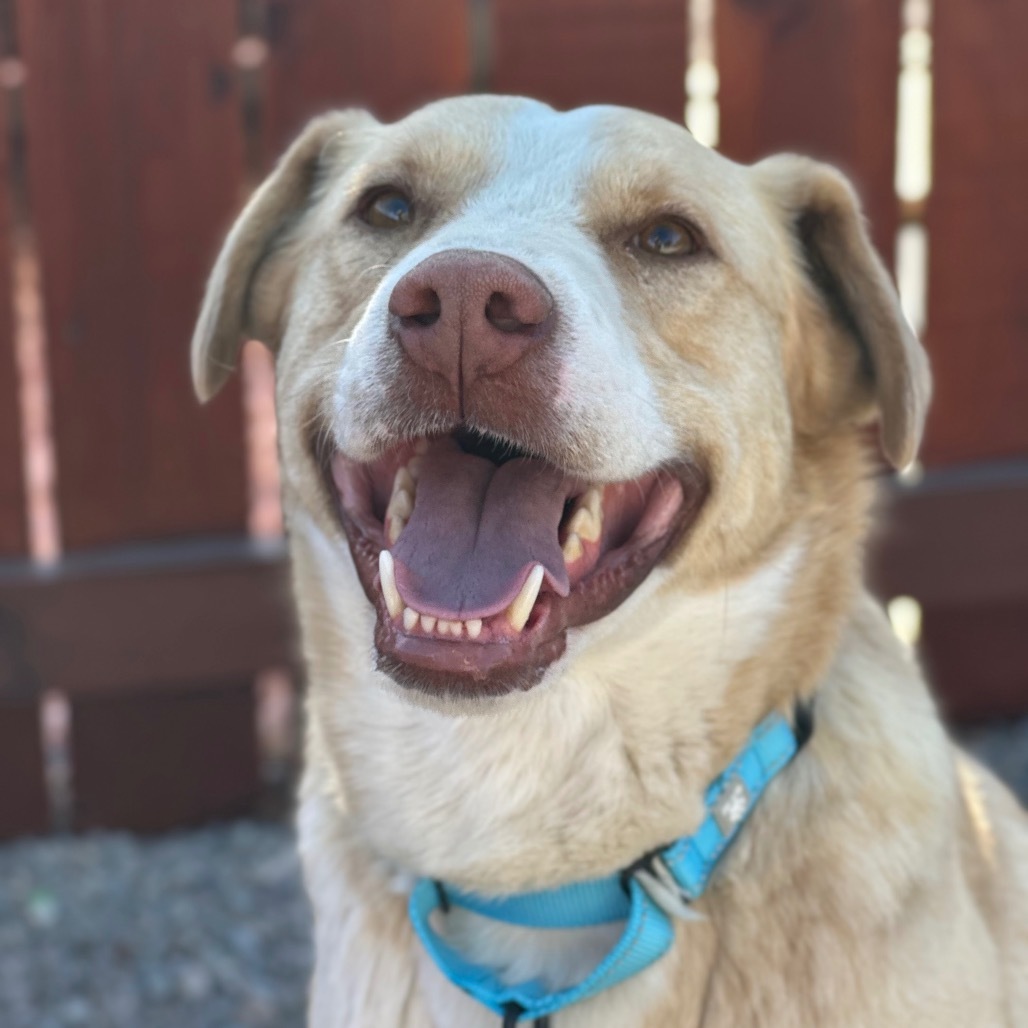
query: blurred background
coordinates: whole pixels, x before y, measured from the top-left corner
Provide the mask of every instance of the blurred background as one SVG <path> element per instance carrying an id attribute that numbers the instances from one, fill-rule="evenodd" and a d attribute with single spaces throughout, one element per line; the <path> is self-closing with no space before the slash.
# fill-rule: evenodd
<path id="1" fill-rule="evenodd" d="M 289 605 L 277 488 L 271 359 L 249 343 L 240 376 L 206 409 L 193 400 L 186 351 L 205 275 L 235 211 L 306 118 L 333 105 L 361 104 L 390 119 L 431 98 L 481 90 L 532 95 L 561 107 L 605 101 L 640 107 L 687 123 L 700 140 L 743 162 L 789 148 L 834 161 L 854 177 L 912 323 L 925 335 L 937 386 L 922 460 L 883 484 L 883 525 L 875 539 L 868 573 L 902 639 L 919 649 L 954 729 L 1024 795 L 1028 792 L 1028 114 L 1028 5 L 1018 0 L 381 0 L 0 0 L 0 840 L 0 956 L 0 1022 L 9 1028 L 73 1025 L 161 1026 L 300 1025 L 310 955 L 287 814 L 296 765 L 302 687 Z"/>

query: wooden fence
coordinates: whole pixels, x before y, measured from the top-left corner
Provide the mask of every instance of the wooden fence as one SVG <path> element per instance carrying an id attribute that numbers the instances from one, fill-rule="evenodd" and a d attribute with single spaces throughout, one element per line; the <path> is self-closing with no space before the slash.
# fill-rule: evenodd
<path id="1" fill-rule="evenodd" d="M 191 396 L 186 351 L 204 277 L 231 217 L 255 179 L 308 116 L 338 103 L 359 102 L 390 118 L 431 97 L 481 89 L 534 95 L 560 106 L 602 101 L 640 106 L 679 120 L 683 114 L 690 20 L 686 0 L 100 0 L 4 0 L 0 5 L 0 730 L 0 835 L 48 830 L 55 822 L 40 729 L 42 704 L 60 700 L 69 714 L 70 826 L 154 829 L 251 810 L 260 787 L 255 679 L 269 670 L 295 668 L 282 544 L 251 533 L 254 481 L 239 379 L 207 409 Z M 1028 132 L 1028 6 L 1020 0 L 938 2 L 932 24 L 934 83 L 933 187 L 925 203 L 901 203 L 894 188 L 900 0 L 717 0 L 713 39 L 719 76 L 721 149 L 742 161 L 790 147 L 838 162 L 859 181 L 881 249 L 890 259 L 901 222 L 922 224 L 929 243 L 927 337 L 936 376 L 936 395 L 919 483 L 892 487 L 890 528 L 875 550 L 874 578 L 884 596 L 916 596 L 923 611 L 923 650 L 948 709 L 957 717 L 998 716 L 1028 710 Z M 54 489 L 61 556 L 46 561 L 27 513 L 49 480 L 27 438 L 48 392 Z M 32 319 L 35 274 L 42 282 L 42 325 Z"/>

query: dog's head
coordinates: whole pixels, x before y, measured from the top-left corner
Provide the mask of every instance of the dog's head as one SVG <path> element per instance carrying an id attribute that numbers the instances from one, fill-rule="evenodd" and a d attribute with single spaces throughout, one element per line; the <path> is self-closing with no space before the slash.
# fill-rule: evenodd
<path id="1" fill-rule="evenodd" d="M 830 478 L 832 463 L 866 447 L 866 424 L 879 418 L 883 451 L 896 466 L 913 458 L 929 393 L 925 357 L 900 312 L 889 278 L 870 246 L 853 192 L 839 172 L 805 159 L 784 155 L 744 168 L 699 145 L 681 126 L 628 109 L 589 108 L 562 114 L 525 99 L 477 97 L 443 101 L 388 127 L 352 111 L 312 122 L 252 199 L 231 232 L 212 275 L 193 345 L 194 377 L 201 397 L 211 397 L 231 370 L 243 338 L 259 338 L 278 353 L 279 407 L 287 511 L 350 551 L 368 603 L 377 611 L 374 639 L 379 665 L 399 683 L 432 693 L 471 697 L 531 688 L 563 653 L 569 630 L 583 631 L 618 608 L 660 567 L 699 588 L 730 579 L 753 563 L 804 503 L 831 504 L 808 489 L 810 467 Z"/>

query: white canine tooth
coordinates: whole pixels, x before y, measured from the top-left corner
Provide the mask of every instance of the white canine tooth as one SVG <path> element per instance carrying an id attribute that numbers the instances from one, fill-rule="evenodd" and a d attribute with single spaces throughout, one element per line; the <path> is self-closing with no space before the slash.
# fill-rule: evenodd
<path id="1" fill-rule="evenodd" d="M 395 618 L 401 614 L 404 606 L 395 583 L 395 574 L 394 561 L 391 554 L 386 548 L 380 552 L 379 562 L 380 574 L 380 583 L 389 616 Z"/>
<path id="2" fill-rule="evenodd" d="M 405 489 L 401 489 L 394 492 L 387 509 L 387 514 L 393 515 L 402 519 L 404 523 L 409 519 L 413 511 L 414 502 L 412 494 Z"/>
<path id="3" fill-rule="evenodd" d="M 418 612 L 409 607 L 405 607 L 403 613 L 403 623 L 405 630 L 409 632 L 414 630 L 418 624 L 420 616 Z"/>
<path id="4" fill-rule="evenodd" d="M 436 628 L 437 618 L 427 615 L 421 615 L 421 625 L 423 630 L 427 633 L 431 633 Z"/>
<path id="5" fill-rule="evenodd" d="M 409 461 L 406 467 L 406 469 L 413 482 L 416 483 L 419 477 L 422 465 L 422 458 L 417 456 Z"/>
<path id="6" fill-rule="evenodd" d="M 476 639 L 480 636 L 482 629 L 482 619 L 472 619 L 465 622 L 469 638 Z"/>
<path id="7" fill-rule="evenodd" d="M 394 480 L 393 489 L 393 496 L 402 491 L 408 492 L 413 496 L 416 491 L 415 481 L 407 467 L 402 467 L 397 470 Z"/>
<path id="8" fill-rule="evenodd" d="M 518 595 L 508 608 L 506 614 L 510 623 L 515 630 L 519 632 L 523 629 L 528 620 L 537 598 L 543 580 L 544 570 L 542 565 L 536 563 Z"/>
<path id="9" fill-rule="evenodd" d="M 583 548 L 581 540 L 576 533 L 571 533 L 567 538 L 562 548 L 565 564 L 569 565 L 574 563 L 582 557 L 583 553 Z"/>
<path id="10" fill-rule="evenodd" d="M 601 530 L 601 523 L 587 507 L 579 507 L 571 519 L 568 526 L 569 533 L 576 534 L 583 542 L 596 542 L 600 538 Z"/>
<path id="11" fill-rule="evenodd" d="M 591 487 L 584 495 L 581 502 L 581 506 L 585 507 L 593 516 L 597 523 L 602 523 L 602 493 L 597 487 Z"/>

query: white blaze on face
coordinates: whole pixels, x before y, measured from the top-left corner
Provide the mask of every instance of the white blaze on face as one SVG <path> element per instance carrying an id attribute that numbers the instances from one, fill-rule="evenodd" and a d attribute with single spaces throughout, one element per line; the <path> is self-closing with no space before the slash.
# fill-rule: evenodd
<path id="1" fill-rule="evenodd" d="M 383 377 L 403 373 L 389 329 L 388 304 L 393 288 L 405 274 L 434 253 L 451 249 L 479 249 L 503 254 L 523 263 L 545 283 L 557 302 L 558 326 L 551 346 L 557 383 L 553 433 L 574 444 L 578 473 L 595 481 L 632 479 L 675 455 L 672 431 L 660 413 L 657 393 L 641 358 L 637 335 L 626 319 L 617 284 L 602 247 L 585 223 L 584 203 L 592 172 L 604 158 L 604 122 L 613 110 L 597 106 L 560 114 L 542 104 L 528 101 L 510 113 L 495 160 L 496 172 L 446 223 L 398 262 L 382 280 L 352 335 L 336 388 L 336 436 L 341 449 L 359 460 L 369 456 L 376 445 L 367 398 L 383 394 Z M 354 418 L 353 411 L 363 408 L 366 416 Z"/>

